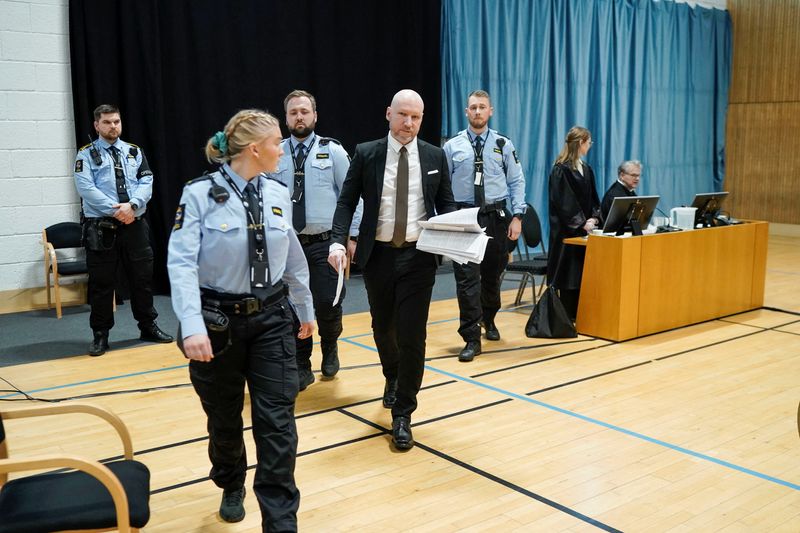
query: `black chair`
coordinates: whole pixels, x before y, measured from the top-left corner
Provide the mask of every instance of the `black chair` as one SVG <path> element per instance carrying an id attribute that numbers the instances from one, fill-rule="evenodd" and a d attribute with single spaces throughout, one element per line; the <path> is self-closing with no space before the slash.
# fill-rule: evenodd
<path id="1" fill-rule="evenodd" d="M 501 281 L 505 278 L 506 273 L 520 274 L 520 283 L 514 304 L 519 306 L 529 279 L 533 287 L 535 287 L 535 276 L 542 276 L 542 281 L 539 287 L 538 295 L 534 289 L 534 304 L 542 292 L 545 284 L 547 271 L 547 255 L 542 238 L 541 223 L 535 210 L 530 204 L 526 204 L 527 208 L 522 220 L 522 238 L 517 240 L 516 249 L 516 254 L 508 264 L 502 276 Z M 541 249 L 541 253 L 534 253 L 538 245 Z"/>
<path id="2" fill-rule="evenodd" d="M 117 530 L 126 533 L 145 526 L 149 519 L 150 472 L 144 464 L 133 460 L 133 450 L 129 433 L 121 419 L 111 412 L 97 406 L 86 404 L 61 404 L 0 411 L 0 533 L 66 531 L 104 531 Z M 50 455 L 9 458 L 3 420 L 54 415 L 60 416 L 67 413 L 86 413 L 101 417 L 115 428 L 123 443 L 125 459 L 103 464 L 73 455 Z M 66 472 L 58 471 L 21 477 L 8 481 L 8 473 L 43 469 L 72 469 Z M 53 434 L 54 444 L 63 438 L 64 434 Z"/>
<path id="3" fill-rule="evenodd" d="M 82 226 L 77 222 L 62 222 L 48 227 L 42 231 L 42 242 L 44 249 L 45 275 L 48 309 L 52 307 L 51 296 L 51 275 L 55 291 L 55 301 L 57 316 L 60 320 L 62 315 L 60 287 L 62 279 L 68 277 L 85 276 L 88 272 L 86 259 L 59 260 L 56 250 L 77 249 L 83 250 L 81 242 Z"/>

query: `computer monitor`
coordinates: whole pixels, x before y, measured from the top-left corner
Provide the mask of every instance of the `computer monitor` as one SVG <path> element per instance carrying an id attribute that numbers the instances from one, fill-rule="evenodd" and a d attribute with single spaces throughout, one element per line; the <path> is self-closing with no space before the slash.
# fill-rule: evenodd
<path id="1" fill-rule="evenodd" d="M 729 192 L 717 192 L 715 193 L 702 193 L 696 194 L 690 207 L 696 207 L 695 218 L 695 226 L 701 223 L 703 227 L 709 227 L 717 225 L 716 218 L 720 211 L 721 206 Z"/>
<path id="2" fill-rule="evenodd" d="M 615 197 L 603 227 L 603 233 L 613 233 L 617 235 L 622 235 L 626 231 L 630 230 L 633 235 L 642 235 L 642 228 L 646 228 L 659 200 L 660 196 L 626 196 L 624 197 Z"/>

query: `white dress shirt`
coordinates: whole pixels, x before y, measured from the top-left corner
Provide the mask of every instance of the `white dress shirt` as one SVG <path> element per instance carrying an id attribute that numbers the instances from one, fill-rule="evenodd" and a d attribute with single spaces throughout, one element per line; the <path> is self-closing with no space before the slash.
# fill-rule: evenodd
<path id="1" fill-rule="evenodd" d="M 409 181 L 408 214 L 407 220 L 406 241 L 412 242 L 417 240 L 421 232 L 421 228 L 418 222 L 426 219 L 426 212 L 423 195 L 420 160 L 417 139 L 416 137 L 406 145 L 402 144 L 389 134 L 385 170 L 377 223 L 376 237 L 377 241 L 391 242 L 393 236 L 395 219 L 397 173 L 400 151 L 404 145 L 408 153 Z"/>

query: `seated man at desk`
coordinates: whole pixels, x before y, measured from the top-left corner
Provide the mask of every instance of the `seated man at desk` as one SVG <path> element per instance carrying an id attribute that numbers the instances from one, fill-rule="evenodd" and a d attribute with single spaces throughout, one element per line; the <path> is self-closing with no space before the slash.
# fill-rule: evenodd
<path id="1" fill-rule="evenodd" d="M 637 160 L 629 160 L 620 164 L 618 168 L 618 179 L 607 191 L 604 196 L 601 203 L 601 211 L 603 220 L 606 220 L 612 204 L 615 197 L 636 196 L 635 188 L 638 186 L 642 170 L 642 163 Z"/>

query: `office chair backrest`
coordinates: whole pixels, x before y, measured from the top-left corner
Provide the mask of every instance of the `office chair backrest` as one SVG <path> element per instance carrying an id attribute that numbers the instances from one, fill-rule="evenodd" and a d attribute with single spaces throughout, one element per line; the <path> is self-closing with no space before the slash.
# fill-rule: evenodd
<path id="1" fill-rule="evenodd" d="M 71 248 L 76 248 L 81 247 L 82 229 L 81 224 L 74 222 L 63 222 L 49 226 L 45 229 L 47 237 L 47 241 L 51 243 L 54 249 Z"/>

